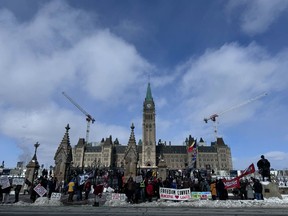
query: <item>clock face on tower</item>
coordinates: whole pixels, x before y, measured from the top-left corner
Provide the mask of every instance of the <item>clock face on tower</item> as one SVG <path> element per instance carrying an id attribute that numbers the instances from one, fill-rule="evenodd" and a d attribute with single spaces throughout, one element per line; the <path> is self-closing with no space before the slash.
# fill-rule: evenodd
<path id="1" fill-rule="evenodd" d="M 147 108 L 151 108 L 152 106 L 149 102 L 146 106 Z"/>

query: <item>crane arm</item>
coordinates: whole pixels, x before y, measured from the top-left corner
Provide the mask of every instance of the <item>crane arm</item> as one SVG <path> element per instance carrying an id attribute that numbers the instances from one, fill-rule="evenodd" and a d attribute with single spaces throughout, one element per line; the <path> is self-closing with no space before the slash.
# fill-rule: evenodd
<path id="1" fill-rule="evenodd" d="M 74 105 L 87 117 L 86 119 L 89 123 L 91 120 L 93 124 L 95 121 L 95 119 L 89 114 L 78 104 L 68 95 L 64 92 L 61 93 Z"/>
<path id="2" fill-rule="evenodd" d="M 265 92 L 265 93 L 259 95 L 244 102 L 237 105 L 231 107 L 217 114 L 217 113 L 214 114 L 206 118 L 204 118 L 205 123 L 206 123 L 210 120 L 215 122 L 217 117 L 219 117 L 219 115 L 221 115 L 227 112 L 238 108 L 252 102 L 261 98 L 267 95 L 268 93 Z"/>
<path id="3" fill-rule="evenodd" d="M 229 111 L 245 105 L 261 98 L 267 95 L 266 91 L 265 93 L 262 94 L 248 100 L 244 102 L 237 105 L 231 107 L 225 110 L 218 114 L 219 115 L 221 115 Z"/>

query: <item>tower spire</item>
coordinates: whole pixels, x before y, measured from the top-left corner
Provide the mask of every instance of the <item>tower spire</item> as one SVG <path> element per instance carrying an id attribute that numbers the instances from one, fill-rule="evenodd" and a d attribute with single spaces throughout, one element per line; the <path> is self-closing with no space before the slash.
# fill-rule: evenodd
<path id="1" fill-rule="evenodd" d="M 151 91 L 150 82 L 149 82 L 147 87 L 146 96 L 145 100 L 148 101 L 153 101 L 152 92 Z"/>

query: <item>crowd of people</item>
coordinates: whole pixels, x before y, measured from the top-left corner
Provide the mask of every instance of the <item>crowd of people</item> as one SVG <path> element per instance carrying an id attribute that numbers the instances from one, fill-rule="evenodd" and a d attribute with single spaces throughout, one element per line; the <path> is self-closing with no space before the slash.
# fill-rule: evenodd
<path id="1" fill-rule="evenodd" d="M 125 179 L 123 172 L 113 172 L 106 170 L 95 170 L 92 177 L 90 176 L 83 182 L 77 173 L 70 176 L 70 180 L 66 182 L 59 182 L 56 177 L 48 176 L 48 172 L 42 172 L 42 176 L 38 178 L 32 183 L 26 180 L 24 185 L 28 186 L 31 201 L 34 202 L 39 196 L 33 188 L 39 184 L 45 188 L 47 192 L 44 196 L 50 198 L 53 192 L 68 194 L 68 202 L 73 202 L 76 195 L 76 201 L 88 200 L 92 189 L 95 199 L 95 205 L 97 205 L 97 199 L 101 197 L 104 189 L 110 187 L 116 193 L 123 193 L 126 195 L 128 203 L 150 202 L 154 199 L 156 200 L 160 199 L 160 193 L 159 191 L 161 187 L 168 188 L 181 189 L 190 188 L 191 192 L 211 192 L 212 200 L 224 200 L 228 199 L 228 192 L 222 179 L 215 179 L 203 177 L 200 172 L 194 172 L 192 177 L 190 176 L 169 175 L 166 179 L 158 178 L 149 171 L 139 173 L 137 180 L 132 177 Z M 232 193 L 240 199 L 263 199 L 262 186 L 259 180 L 251 177 L 250 180 L 246 179 L 242 179 L 240 182 L 240 187 L 233 189 Z M 2 189 L 0 185 L 0 198 L 3 202 L 7 202 L 11 190 L 14 186 L 15 196 L 15 202 L 19 202 L 19 195 L 22 185 L 11 185 L 9 188 Z M 259 171 L 262 175 L 263 179 L 267 177 L 270 181 L 270 173 L 266 173 L 270 168 L 270 163 L 262 154 L 261 158 L 257 164 Z"/>
<path id="2" fill-rule="evenodd" d="M 232 191 L 234 195 L 235 196 L 240 198 L 238 199 L 247 200 L 252 200 L 256 199 L 259 200 L 263 200 L 263 192 L 262 194 L 263 189 L 262 185 L 259 180 L 252 177 L 251 176 L 250 180 L 246 179 L 241 180 L 240 183 L 240 188 L 236 188 Z"/>
<path id="3" fill-rule="evenodd" d="M 88 179 L 83 185 L 79 185 L 76 178 L 72 178 L 68 185 L 68 202 L 74 202 L 73 196 L 76 195 L 76 201 L 82 200 L 82 193 L 86 194 L 84 199 L 87 199 L 92 187 L 95 200 L 95 205 L 96 203 L 97 197 L 101 197 L 104 187 L 106 188 L 110 187 L 117 193 L 123 193 L 126 195 L 128 204 L 129 203 L 153 202 L 151 201 L 160 199 L 160 188 L 184 189 L 189 188 L 191 192 L 211 192 L 212 200 L 228 200 L 228 190 L 225 188 L 224 179 L 209 179 L 198 176 L 195 178 L 176 176 L 170 176 L 165 179 L 159 178 L 150 175 L 141 175 L 140 181 L 129 177 L 126 181 L 123 174 L 111 178 L 107 173 L 103 176 L 97 177 L 98 180 L 92 180 Z M 240 199 L 263 199 L 262 186 L 258 179 L 251 178 L 249 181 L 246 179 L 241 180 L 240 188 L 236 188 L 231 192 Z"/>

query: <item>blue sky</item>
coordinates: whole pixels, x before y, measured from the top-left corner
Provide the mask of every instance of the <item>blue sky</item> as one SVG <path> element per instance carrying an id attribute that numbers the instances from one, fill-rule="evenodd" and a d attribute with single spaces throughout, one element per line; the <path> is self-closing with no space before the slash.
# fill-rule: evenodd
<path id="1" fill-rule="evenodd" d="M 0 0 L 0 87 L 0 131 L 1 159 L 7 167 L 14 167 L 19 160 L 29 161 L 33 155 L 35 142 L 39 141 L 38 156 L 39 162 L 47 167 L 54 164 L 54 154 L 64 135 L 66 124 L 70 124 L 70 139 L 73 146 L 77 143 L 78 139 L 86 136 L 86 117 L 61 94 L 63 90 L 97 120 L 90 127 L 90 140 L 98 142 L 102 139 L 112 135 L 113 139 L 118 138 L 121 144 L 126 145 L 129 139 L 131 122 L 135 124 L 135 135 L 137 140 L 142 139 L 142 108 L 148 82 L 150 77 L 152 92 L 156 106 L 156 126 L 157 140 L 171 141 L 173 145 L 181 145 L 190 134 L 197 139 L 203 138 L 209 146 L 215 139 L 212 122 L 204 123 L 203 118 L 229 109 L 267 91 L 268 95 L 248 104 L 229 111 L 219 116 L 217 125 L 218 133 L 231 148 L 234 169 L 244 169 L 252 163 L 256 163 L 263 153 L 271 162 L 273 169 L 284 169 L 288 167 L 287 102 L 288 58 L 288 0 L 248 0 L 236 1 L 220 0 L 216 1 L 208 0 L 183 1 L 161 0 L 134 1 L 92 0 L 81 1 L 75 0 L 66 1 L 26 0 L 18 1 Z"/>

